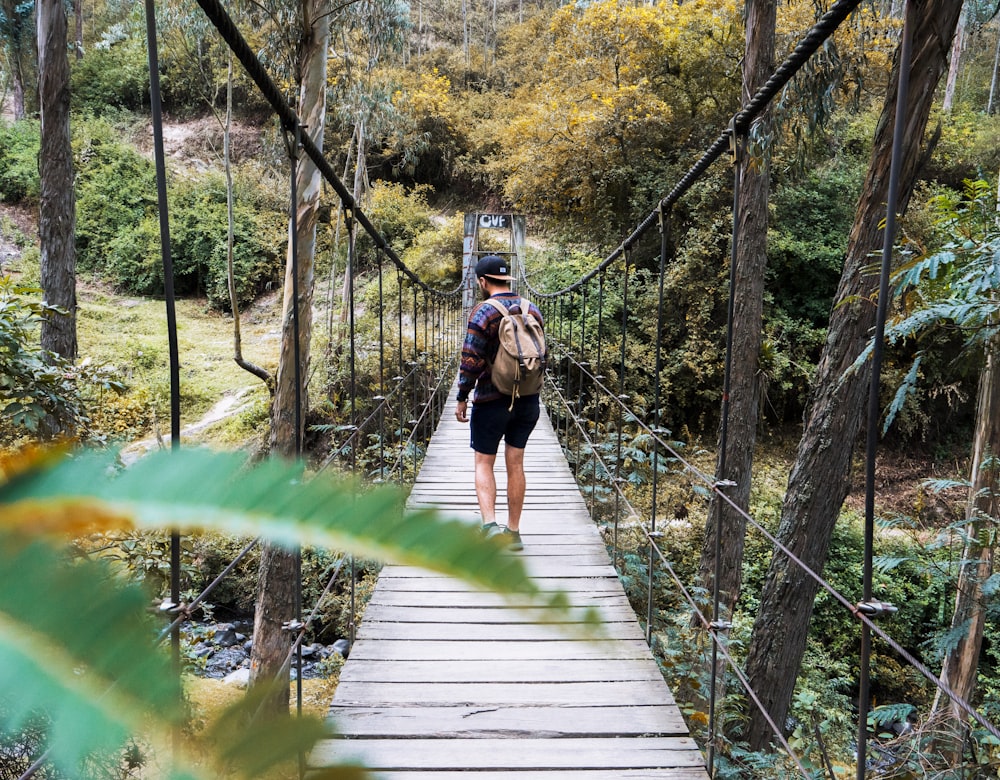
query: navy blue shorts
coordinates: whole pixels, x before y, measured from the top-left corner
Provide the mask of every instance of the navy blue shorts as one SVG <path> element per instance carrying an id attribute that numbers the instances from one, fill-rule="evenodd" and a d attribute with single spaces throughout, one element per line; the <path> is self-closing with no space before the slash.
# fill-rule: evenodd
<path id="1" fill-rule="evenodd" d="M 539 396 L 535 395 L 520 397 L 515 401 L 512 411 L 508 411 L 510 406 L 509 397 L 498 399 L 490 402 L 473 404 L 470 418 L 471 446 L 475 451 L 489 455 L 496 455 L 500 440 L 504 439 L 508 446 L 522 449 L 526 446 L 528 439 L 538 420 L 540 411 Z"/>

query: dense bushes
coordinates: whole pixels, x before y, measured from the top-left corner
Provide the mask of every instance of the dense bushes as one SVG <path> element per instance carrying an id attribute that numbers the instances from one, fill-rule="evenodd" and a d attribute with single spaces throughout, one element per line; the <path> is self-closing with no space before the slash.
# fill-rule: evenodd
<path id="1" fill-rule="evenodd" d="M 160 295 L 164 289 L 154 169 L 152 163 L 119 138 L 121 134 L 105 121 L 87 122 L 74 143 L 78 167 L 78 202 L 77 243 L 80 269 L 104 277 L 125 293 Z M 191 178 L 173 177 L 168 190 L 171 234 L 171 252 L 175 275 L 175 291 L 180 294 L 205 294 L 215 309 L 230 309 L 227 275 L 227 220 L 225 183 L 221 174 L 211 173 Z M 285 217 L 252 175 L 245 181 L 237 181 L 234 214 L 234 264 L 237 298 L 243 305 L 279 281 L 285 242 Z"/>
<path id="2" fill-rule="evenodd" d="M 225 187 L 221 176 L 210 175 L 195 181 L 180 181 L 172 189 L 170 200 L 171 228 L 171 253 L 173 261 L 175 291 L 179 294 L 205 294 L 213 308 L 224 310 L 230 309 L 227 274 L 227 220 Z M 256 210 L 254 203 L 239 200 L 234 207 L 234 272 L 238 304 L 245 304 L 279 281 L 283 258 L 283 215 Z M 107 272 L 121 288 L 139 294 L 160 294 L 163 289 L 163 282 L 158 217 L 150 213 L 137 224 L 123 227 L 108 247 Z"/>
<path id="3" fill-rule="evenodd" d="M 39 178 L 37 160 L 40 141 L 39 135 L 40 131 L 38 122 L 27 120 L 9 124 L 0 121 L 0 201 L 11 203 L 27 201 L 32 202 L 36 201 L 39 195 Z"/>
<path id="4" fill-rule="evenodd" d="M 148 57 L 144 38 L 137 35 L 128 35 L 124 31 L 105 39 L 89 50 L 82 59 L 71 61 L 71 102 L 74 110 L 99 115 L 120 109 L 137 110 L 148 104 L 149 84 Z"/>

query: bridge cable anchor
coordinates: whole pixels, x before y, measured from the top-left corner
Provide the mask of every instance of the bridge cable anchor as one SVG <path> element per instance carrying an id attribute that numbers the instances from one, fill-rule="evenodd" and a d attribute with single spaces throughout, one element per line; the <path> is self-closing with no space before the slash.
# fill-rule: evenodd
<path id="1" fill-rule="evenodd" d="M 878 618 L 894 614 L 899 611 L 896 606 L 889 602 L 873 600 L 874 601 L 859 602 L 855 608 L 857 612 L 865 615 L 871 618 Z"/>

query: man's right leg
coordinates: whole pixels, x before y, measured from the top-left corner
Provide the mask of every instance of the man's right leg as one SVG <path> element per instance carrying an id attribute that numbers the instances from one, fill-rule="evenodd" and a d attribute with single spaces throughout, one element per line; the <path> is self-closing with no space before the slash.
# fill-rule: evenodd
<path id="1" fill-rule="evenodd" d="M 496 523 L 496 496 L 497 490 L 494 469 L 496 454 L 488 454 L 475 451 L 475 486 L 478 504 L 480 509 L 482 524 L 487 525 L 491 523 Z"/>

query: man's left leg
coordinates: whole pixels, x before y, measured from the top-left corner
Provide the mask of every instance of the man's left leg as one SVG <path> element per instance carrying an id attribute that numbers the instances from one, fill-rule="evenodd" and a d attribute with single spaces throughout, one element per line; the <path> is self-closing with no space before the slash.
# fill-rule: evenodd
<path id="1" fill-rule="evenodd" d="M 481 521 L 484 526 L 496 524 L 495 506 L 497 489 L 494 468 L 496 456 L 476 451 L 475 456 L 475 488 L 481 516 Z"/>
<path id="2" fill-rule="evenodd" d="M 523 507 L 526 488 L 526 481 L 524 471 L 524 457 L 525 449 L 505 445 L 505 464 L 507 479 L 508 527 L 511 531 L 519 531 L 520 520 Z"/>

